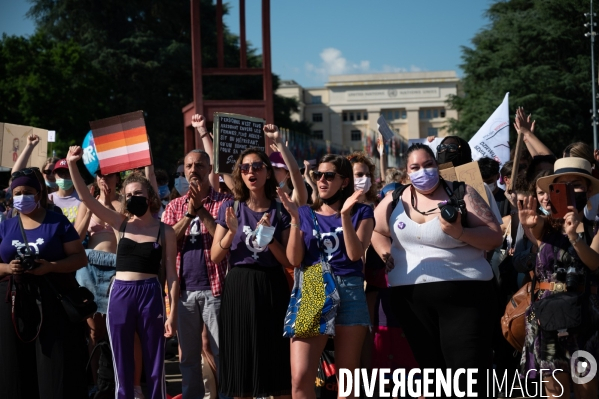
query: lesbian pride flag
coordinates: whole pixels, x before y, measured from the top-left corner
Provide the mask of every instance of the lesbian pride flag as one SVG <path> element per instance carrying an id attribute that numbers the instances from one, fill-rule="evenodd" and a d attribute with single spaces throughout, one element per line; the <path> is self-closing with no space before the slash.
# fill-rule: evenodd
<path id="1" fill-rule="evenodd" d="M 104 174 L 114 173 L 136 168 L 144 167 L 152 164 L 150 149 L 142 110 L 91 122 L 90 123 L 101 172 Z"/>

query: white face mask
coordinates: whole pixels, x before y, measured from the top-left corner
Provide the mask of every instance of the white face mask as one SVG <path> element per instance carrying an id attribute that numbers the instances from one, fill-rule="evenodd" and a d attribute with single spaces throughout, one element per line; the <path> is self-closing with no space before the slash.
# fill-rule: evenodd
<path id="1" fill-rule="evenodd" d="M 175 188 L 180 195 L 182 196 L 186 194 L 188 192 L 189 188 L 189 184 L 185 177 L 178 177 L 175 181 L 174 186 L 175 184 Z"/>
<path id="2" fill-rule="evenodd" d="M 490 192 L 494 192 L 495 191 L 497 187 L 497 183 L 495 182 L 487 184 L 489 188 L 492 191 Z"/>
<path id="3" fill-rule="evenodd" d="M 363 192 L 367 192 L 371 187 L 371 181 L 370 177 L 364 176 L 359 178 L 354 178 L 354 188 L 356 191 L 359 190 L 363 190 Z"/>

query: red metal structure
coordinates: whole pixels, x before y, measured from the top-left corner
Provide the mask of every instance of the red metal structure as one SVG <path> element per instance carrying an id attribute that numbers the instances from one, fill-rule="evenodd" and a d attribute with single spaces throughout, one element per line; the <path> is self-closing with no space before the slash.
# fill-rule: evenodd
<path id="1" fill-rule="evenodd" d="M 248 68 L 245 23 L 245 0 L 239 0 L 240 18 L 240 64 L 239 68 L 224 67 L 224 50 L 223 9 L 222 0 L 217 0 L 216 8 L 217 42 L 217 68 L 202 68 L 202 51 L 200 29 L 200 0 L 191 0 L 191 28 L 192 50 L 193 80 L 193 91 L 194 101 L 182 109 L 184 121 L 184 141 L 186 153 L 198 146 L 200 138 L 191 125 L 191 118 L 196 113 L 204 115 L 208 122 L 212 122 L 213 112 L 226 112 L 235 113 L 262 118 L 271 123 L 274 119 L 273 100 L 273 91 L 271 65 L 270 17 L 270 0 L 262 0 L 262 68 Z M 220 76 L 252 75 L 263 75 L 263 100 L 203 100 L 202 77 L 207 76 Z"/>

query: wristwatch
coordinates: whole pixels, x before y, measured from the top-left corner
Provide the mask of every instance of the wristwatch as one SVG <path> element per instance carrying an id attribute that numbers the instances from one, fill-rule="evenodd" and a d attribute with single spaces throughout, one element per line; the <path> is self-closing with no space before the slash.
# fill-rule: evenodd
<path id="1" fill-rule="evenodd" d="M 578 237 L 574 240 L 570 240 L 570 241 L 572 245 L 573 246 L 574 246 L 580 241 L 583 239 L 583 235 L 582 234 L 578 234 Z"/>
<path id="2" fill-rule="evenodd" d="M 193 219 L 197 216 L 191 214 L 187 211 L 186 210 L 185 217 L 192 219 Z"/>

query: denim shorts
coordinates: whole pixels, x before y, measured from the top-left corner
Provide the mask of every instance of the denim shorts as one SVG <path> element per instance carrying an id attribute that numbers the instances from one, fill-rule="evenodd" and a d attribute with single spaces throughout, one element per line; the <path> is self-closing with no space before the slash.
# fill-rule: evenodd
<path id="1" fill-rule="evenodd" d="M 340 305 L 335 320 L 335 325 L 342 326 L 355 326 L 357 325 L 370 326 L 370 321 L 364 288 L 364 278 L 357 276 L 340 276 L 336 275 L 337 286 L 340 297 Z"/>
<path id="2" fill-rule="evenodd" d="M 98 306 L 97 313 L 107 314 L 108 290 L 111 279 L 116 274 L 116 254 L 88 249 L 85 250 L 88 258 L 88 265 L 76 271 L 76 278 L 79 284 L 89 289 L 94 295 L 94 299 Z"/>

